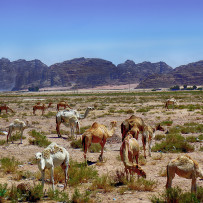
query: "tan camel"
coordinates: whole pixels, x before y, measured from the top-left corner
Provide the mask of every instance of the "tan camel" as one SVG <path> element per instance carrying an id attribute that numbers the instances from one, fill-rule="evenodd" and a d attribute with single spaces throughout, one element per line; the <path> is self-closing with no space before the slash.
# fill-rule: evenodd
<path id="1" fill-rule="evenodd" d="M 136 139 L 128 132 L 128 135 L 127 135 L 122 143 L 120 150 L 120 152 L 121 160 L 122 160 L 124 164 L 127 177 L 128 177 L 128 173 L 130 173 L 130 175 L 133 175 L 133 173 L 136 173 L 141 176 L 145 178 L 146 178 L 146 174 L 141 167 L 141 166 L 138 165 L 139 153 L 139 145 Z M 134 159 L 136 160 L 136 164 L 132 162 L 135 160 Z"/>
<path id="2" fill-rule="evenodd" d="M 128 119 L 126 119 L 126 120 L 122 122 L 121 126 L 122 140 L 123 141 L 128 131 L 132 129 L 134 127 L 138 128 L 139 130 L 140 131 L 138 132 L 136 128 L 135 135 L 136 133 L 135 138 L 139 139 L 138 138 L 138 137 L 139 132 L 140 132 L 143 132 L 143 129 L 145 125 L 144 120 L 141 118 L 133 115 Z"/>
<path id="3" fill-rule="evenodd" d="M 37 110 L 41 110 L 42 112 L 42 116 L 44 113 L 45 109 L 46 109 L 48 108 L 44 105 L 46 104 L 41 104 L 43 105 L 34 105 L 33 108 L 33 114 L 36 115 L 35 112 Z"/>
<path id="4" fill-rule="evenodd" d="M 153 139 L 155 135 L 155 131 L 160 130 L 160 131 L 164 131 L 164 129 L 160 124 L 155 127 L 152 127 L 148 125 L 145 125 L 143 130 L 142 139 L 143 146 L 144 152 L 144 156 L 146 159 L 146 141 L 148 141 L 149 156 L 151 157 L 151 151 L 152 143 L 152 139 Z"/>
<path id="5" fill-rule="evenodd" d="M 203 178 L 203 172 L 200 168 L 197 162 L 187 155 L 181 155 L 177 157 L 177 158 L 170 161 L 167 166 L 167 178 L 166 189 L 171 188 L 172 184 L 172 181 L 176 174 L 181 177 L 183 177 L 188 179 L 192 179 L 191 188 L 191 192 L 196 192 L 196 181 L 197 177 Z"/>
<path id="6" fill-rule="evenodd" d="M 62 101 L 58 103 L 57 106 L 57 111 L 59 111 L 60 107 L 64 107 L 64 110 L 66 107 L 70 107 L 68 108 L 73 109 L 68 105 L 69 104 L 64 101 Z"/>
<path id="7" fill-rule="evenodd" d="M 3 105 L 1 105 L 0 108 L 0 114 L 2 110 L 5 110 L 7 114 L 8 112 L 8 110 L 12 112 L 13 113 L 15 112 L 5 104 Z"/>
<path id="8" fill-rule="evenodd" d="M 174 107 L 176 103 L 177 105 L 177 101 L 173 98 L 170 99 L 167 99 L 165 103 L 165 108 L 168 109 L 169 109 L 169 105 L 172 105 L 174 111 Z"/>
<path id="9" fill-rule="evenodd" d="M 99 160 L 102 161 L 103 159 L 103 154 L 104 146 L 106 142 L 107 138 L 111 137 L 114 134 L 116 125 L 117 123 L 116 121 L 112 121 L 111 124 L 111 130 L 109 130 L 103 125 L 96 122 L 92 124 L 92 126 L 83 133 L 82 138 L 82 143 L 84 151 L 84 156 L 85 162 L 87 162 L 86 158 L 86 154 L 89 147 L 90 147 L 91 143 L 100 143 L 102 150 L 101 148 L 101 153 L 99 157 Z"/>
<path id="10" fill-rule="evenodd" d="M 22 140 L 23 132 L 29 125 L 28 121 L 27 120 L 25 124 L 25 122 L 18 119 L 15 119 L 13 123 L 12 123 L 6 128 L 9 128 L 7 136 L 7 144 L 10 136 L 11 137 L 12 132 L 16 130 L 20 131 L 21 133 L 21 143 L 22 145 Z M 13 141 L 12 142 L 13 144 Z"/>

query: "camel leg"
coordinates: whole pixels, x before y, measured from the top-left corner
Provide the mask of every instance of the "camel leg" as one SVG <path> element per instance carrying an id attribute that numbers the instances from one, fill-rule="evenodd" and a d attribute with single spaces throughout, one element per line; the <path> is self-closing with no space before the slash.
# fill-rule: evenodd
<path id="1" fill-rule="evenodd" d="M 100 144 L 101 146 L 101 153 L 99 157 L 99 160 L 102 161 L 103 161 L 103 154 L 104 146 L 106 142 L 105 138 Z"/>
<path id="2" fill-rule="evenodd" d="M 65 182 L 64 189 L 67 187 L 68 175 L 69 161 L 65 161 L 61 166 L 64 172 L 65 178 Z"/>
<path id="3" fill-rule="evenodd" d="M 191 193 L 196 193 L 196 178 L 194 177 L 192 177 L 191 189 Z"/>
<path id="4" fill-rule="evenodd" d="M 167 167 L 167 178 L 166 189 L 171 188 L 172 184 L 172 181 L 175 176 L 175 169 L 173 169 L 168 166 Z"/>
<path id="5" fill-rule="evenodd" d="M 151 153 L 152 139 L 150 135 L 148 140 L 149 154 L 150 158 L 151 157 Z"/>
<path id="6" fill-rule="evenodd" d="M 143 134 L 142 137 L 142 142 L 143 144 L 144 156 L 146 160 L 146 147 L 145 149 L 146 145 L 146 138 Z"/>
<path id="7" fill-rule="evenodd" d="M 54 183 L 54 166 L 52 166 L 51 170 L 50 168 L 51 174 L 51 179 L 52 185 L 52 189 L 55 190 Z"/>
<path id="8" fill-rule="evenodd" d="M 60 125 L 61 123 L 56 122 L 56 130 L 59 138 L 60 136 L 61 138 L 60 129 Z"/>
<path id="9" fill-rule="evenodd" d="M 42 178 L 41 176 L 42 179 L 42 188 L 44 188 L 44 184 L 45 176 L 45 170 L 42 170 L 41 173 Z"/>
<path id="10" fill-rule="evenodd" d="M 20 144 L 22 144 L 22 139 L 23 133 L 23 129 L 21 129 L 21 140 Z"/>
<path id="11" fill-rule="evenodd" d="M 8 142 L 9 137 L 11 137 L 11 130 L 9 129 L 7 136 L 7 144 Z"/>

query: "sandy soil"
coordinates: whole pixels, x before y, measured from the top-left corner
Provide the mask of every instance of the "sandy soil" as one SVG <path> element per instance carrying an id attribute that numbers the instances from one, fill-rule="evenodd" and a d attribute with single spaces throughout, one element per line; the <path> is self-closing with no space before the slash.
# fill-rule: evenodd
<path id="1" fill-rule="evenodd" d="M 114 175 L 117 170 L 124 170 L 124 164 L 117 158 L 120 156 L 119 151 L 121 144 L 121 136 L 120 125 L 122 121 L 130 117 L 133 114 L 115 113 L 107 114 L 110 108 L 114 108 L 115 110 L 124 109 L 131 109 L 139 116 L 143 118 L 147 124 L 154 125 L 162 121 L 169 119 L 173 121 L 173 125 L 182 125 L 188 122 L 195 122 L 202 123 L 203 118 L 203 114 L 198 111 L 189 111 L 185 109 L 178 109 L 166 111 L 163 107 L 163 101 L 155 98 L 154 100 L 148 100 L 142 103 L 136 103 L 141 99 L 139 95 L 134 97 L 135 103 L 112 103 L 100 104 L 98 101 L 94 102 L 94 96 L 86 98 L 87 97 L 82 98 L 74 96 L 68 98 L 64 96 L 51 96 L 54 92 L 49 92 L 50 96 L 43 97 L 44 96 L 27 97 L 25 92 L 22 97 L 0 97 L 0 103 L 6 103 L 16 112 L 13 117 L 10 112 L 8 118 L 0 118 L 0 129 L 4 130 L 16 117 L 24 120 L 28 120 L 32 126 L 24 131 L 24 136 L 27 138 L 23 140 L 23 144 L 19 144 L 19 141 L 15 141 L 14 144 L 11 144 L 0 146 L 0 157 L 14 157 L 24 163 L 20 167 L 19 165 L 20 170 L 35 172 L 38 171 L 37 165 L 31 165 L 30 160 L 34 158 L 35 153 L 44 150 L 42 148 L 35 146 L 29 144 L 29 136 L 28 132 L 34 129 L 46 132 L 46 136 L 50 141 L 55 142 L 64 147 L 68 150 L 72 159 L 83 163 L 83 152 L 79 149 L 74 149 L 70 147 L 70 143 L 68 140 L 68 135 L 63 135 L 63 138 L 58 138 L 54 132 L 55 130 L 55 115 L 48 118 L 42 116 L 40 111 L 36 112 L 36 117 L 32 112 L 32 106 L 39 100 L 43 103 L 51 101 L 53 102 L 52 108 L 47 109 L 45 113 L 46 115 L 49 111 L 56 113 L 56 105 L 58 101 L 66 99 L 70 105 L 81 113 L 84 113 L 87 106 L 91 106 L 96 104 L 96 109 L 89 114 L 86 119 L 81 120 L 81 127 L 90 125 L 96 121 L 107 126 L 109 128 L 110 121 L 115 120 L 118 122 L 118 126 L 114 135 L 114 139 L 109 139 L 106 145 L 106 149 L 104 153 L 105 163 L 101 164 L 96 164 L 87 167 L 95 167 L 99 174 L 105 174 Z M 111 192 L 108 193 L 98 192 L 95 198 L 95 202 L 150 202 L 149 197 L 164 190 L 166 182 L 166 177 L 160 177 L 160 171 L 164 170 L 169 160 L 178 156 L 176 153 L 163 153 L 162 160 L 154 160 L 161 154 L 157 152 L 152 152 L 152 157 L 147 156 L 147 161 L 146 165 L 142 166 L 147 175 L 147 179 L 156 180 L 158 184 L 154 191 L 150 192 L 134 191 L 128 191 L 121 195 L 118 192 L 118 188 L 116 188 Z M 173 181 L 173 186 L 179 186 L 185 191 L 190 191 L 191 181 L 177 176 Z M 189 153 L 190 156 L 199 162 L 202 169 L 203 165 L 203 152 L 198 151 L 202 143 L 195 143 L 195 152 Z M 9 186 L 15 183 L 16 185 L 24 181 L 33 182 L 33 180 L 28 180 L 14 181 L 11 174 L 6 175 L 2 173 L 0 175 L 0 183 L 8 182 Z M 148 107 L 150 106 L 155 106 L 153 109 L 145 113 L 136 112 L 136 110 L 142 107 Z M 88 160 L 97 161 L 99 153 L 87 153 Z M 183 99 L 178 100 L 182 104 L 194 104 L 198 103 L 202 105 L 201 101 L 196 102 L 189 98 L 185 103 Z M 203 181 L 197 180 L 197 185 L 203 186 Z M 82 184 L 79 188 L 84 190 L 87 186 L 86 184 Z M 70 129 L 62 125 L 61 124 L 61 129 L 70 131 Z M 6 140 L 6 135 L 0 135 L 0 139 Z M 70 194 L 73 192 L 74 188 L 68 187 Z M 45 188 L 51 187 L 51 185 L 46 183 Z M 200 133 L 196 134 L 189 134 L 185 136 L 193 135 L 198 136 Z M 138 139 L 141 147 L 141 135 Z M 156 132 L 156 134 L 163 134 L 163 132 Z M 156 141 L 153 139 L 153 146 Z M 166 130 L 170 128 L 165 126 Z M 141 150 L 141 154 L 143 154 L 143 150 Z"/>

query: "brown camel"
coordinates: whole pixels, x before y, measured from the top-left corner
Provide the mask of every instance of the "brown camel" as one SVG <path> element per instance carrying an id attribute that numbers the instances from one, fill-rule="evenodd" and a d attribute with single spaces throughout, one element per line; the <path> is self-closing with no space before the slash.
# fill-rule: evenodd
<path id="1" fill-rule="evenodd" d="M 42 115 L 43 115 L 45 110 L 47 107 L 46 108 L 45 104 L 41 105 L 34 105 L 33 108 L 33 114 L 36 115 L 35 112 L 37 110 L 41 110 L 42 111 Z"/>
<path id="2" fill-rule="evenodd" d="M 84 151 L 84 156 L 85 162 L 87 162 L 86 158 L 86 154 L 89 147 L 90 147 L 91 143 L 100 143 L 102 150 L 101 148 L 101 153 L 99 157 L 99 160 L 102 161 L 103 159 L 103 154 L 104 146 L 106 142 L 107 138 L 111 137 L 114 134 L 116 125 L 117 123 L 116 121 L 112 121 L 111 124 L 111 130 L 109 130 L 103 125 L 96 122 L 92 124 L 92 126 L 83 133 L 82 138 L 82 143 Z"/>
<path id="3" fill-rule="evenodd" d="M 5 104 L 3 105 L 1 105 L 0 108 L 0 114 L 2 110 L 5 110 L 7 114 L 8 112 L 8 110 L 12 112 L 13 113 L 15 112 Z"/>
<path id="4" fill-rule="evenodd" d="M 167 99 L 165 103 L 165 106 L 163 106 L 167 109 L 169 109 L 169 105 L 172 105 L 173 111 L 174 109 L 175 104 L 177 104 L 177 101 L 173 98 L 169 99 Z"/>
<path id="5" fill-rule="evenodd" d="M 60 107 L 64 107 L 64 110 L 66 107 L 70 107 L 68 108 L 73 109 L 68 105 L 69 104 L 64 101 L 62 101 L 57 104 L 57 109 L 59 112 Z"/>
<path id="6" fill-rule="evenodd" d="M 143 146 L 144 152 L 144 156 L 146 159 L 146 142 L 148 139 L 149 155 L 151 158 L 151 151 L 152 143 L 152 139 L 153 139 L 155 135 L 155 131 L 157 130 L 164 131 L 164 128 L 160 126 L 160 124 L 155 127 L 154 128 L 148 125 L 145 125 L 143 130 L 142 139 Z"/>
<path id="7" fill-rule="evenodd" d="M 122 143 L 120 150 L 120 152 L 121 160 L 122 160 L 124 164 L 127 177 L 128 177 L 128 173 L 130 173 L 130 175 L 133 175 L 133 173 L 136 173 L 141 176 L 145 178 L 146 178 L 146 174 L 141 167 L 141 166 L 138 165 L 139 153 L 139 145 L 136 139 L 128 132 L 128 135 L 127 135 Z M 136 164 L 132 162 L 135 160 L 134 159 L 136 160 Z"/>
<path id="8" fill-rule="evenodd" d="M 126 119 L 126 120 L 122 122 L 121 126 L 122 140 L 123 141 L 128 131 L 132 129 L 134 126 L 134 130 L 136 128 L 135 134 L 135 138 L 138 139 L 138 136 L 139 132 L 144 132 L 143 131 L 143 129 L 145 125 L 144 120 L 141 118 L 133 115 L 128 119 Z M 138 130 L 139 128 L 139 131 Z"/>
<path id="9" fill-rule="evenodd" d="M 203 178 L 203 172 L 200 168 L 197 162 L 187 155 L 181 155 L 177 157 L 177 158 L 170 161 L 167 166 L 167 178 L 166 189 L 171 188 L 172 184 L 172 181 L 176 174 L 181 177 L 187 178 L 188 179 L 192 179 L 191 190 L 191 192 L 196 192 L 196 181 L 197 177 Z"/>

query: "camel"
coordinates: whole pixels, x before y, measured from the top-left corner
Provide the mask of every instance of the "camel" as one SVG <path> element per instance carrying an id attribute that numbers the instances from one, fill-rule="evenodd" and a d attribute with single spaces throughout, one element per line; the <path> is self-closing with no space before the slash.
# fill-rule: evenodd
<path id="1" fill-rule="evenodd" d="M 57 111 L 59 111 L 60 107 L 64 107 L 64 110 L 66 107 L 70 107 L 68 108 L 73 109 L 68 105 L 69 104 L 64 101 L 62 101 L 58 103 L 57 106 Z"/>
<path id="2" fill-rule="evenodd" d="M 12 132 L 15 130 L 19 130 L 21 133 L 21 142 L 20 142 L 22 145 L 22 138 L 24 129 L 28 127 L 28 122 L 27 120 L 25 124 L 25 122 L 18 119 L 15 119 L 13 123 L 12 123 L 7 127 L 9 128 L 7 136 L 7 144 L 8 142 L 9 137 L 11 137 Z"/>
<path id="3" fill-rule="evenodd" d="M 145 178 L 146 178 L 146 174 L 138 163 L 139 153 L 139 145 L 136 139 L 128 132 L 128 135 L 127 135 L 122 143 L 120 150 L 120 155 L 125 167 L 126 174 L 128 177 L 128 173 L 130 173 L 130 175 L 133 175 L 133 173 L 136 173 L 141 176 Z M 136 159 L 136 164 L 132 162 Z"/>
<path id="4" fill-rule="evenodd" d="M 56 115 L 56 130 L 59 138 L 60 136 L 61 138 L 60 129 L 60 124 L 63 123 L 67 128 L 69 123 L 71 130 L 71 136 L 74 136 L 74 128 L 76 128 L 78 135 L 80 131 L 80 125 L 79 120 L 81 119 L 85 119 L 87 116 L 89 112 L 89 111 L 95 109 L 92 107 L 87 107 L 87 108 L 84 115 L 83 113 L 82 115 L 76 110 L 72 110 L 74 109 L 59 111 Z"/>
<path id="5" fill-rule="evenodd" d="M 129 119 L 126 119 L 126 120 L 122 122 L 121 126 L 122 140 L 123 141 L 128 131 L 132 129 L 134 126 L 134 130 L 136 128 L 135 132 L 135 136 L 138 140 L 138 136 L 139 132 L 144 132 L 143 131 L 143 129 L 145 125 L 144 120 L 142 118 L 134 116 L 133 114 Z M 139 131 L 138 130 L 139 128 Z"/>
<path id="6" fill-rule="evenodd" d="M 35 112 L 37 110 L 41 110 L 42 111 L 42 115 L 43 115 L 46 108 L 49 108 L 44 105 L 46 104 L 41 104 L 43 105 L 34 105 L 33 108 L 33 114 L 36 115 Z"/>
<path id="7" fill-rule="evenodd" d="M 194 193 L 196 192 L 196 181 L 197 177 L 203 178 L 203 172 L 200 168 L 197 162 L 187 155 L 181 155 L 177 157 L 177 158 L 170 161 L 167 166 L 167 178 L 166 189 L 171 188 L 172 184 L 172 181 L 176 174 L 181 177 L 187 178 L 188 179 L 192 179 L 191 188 L 191 192 Z"/>
<path id="8" fill-rule="evenodd" d="M 42 176 L 42 187 L 44 187 L 44 181 L 45 173 L 45 169 L 49 169 L 51 171 L 51 175 L 52 189 L 55 190 L 54 185 L 54 167 L 61 165 L 62 169 L 64 170 L 65 178 L 65 184 L 64 189 L 66 188 L 67 184 L 68 177 L 69 159 L 69 154 L 67 150 L 65 148 L 61 147 L 55 143 L 51 143 L 47 148 L 45 148 L 43 152 L 37 152 L 35 156 L 38 163 L 38 167 L 41 172 Z"/>
<path id="9" fill-rule="evenodd" d="M 1 105 L 0 108 L 0 114 L 2 110 L 5 110 L 7 114 L 8 112 L 8 110 L 12 112 L 13 113 L 15 112 L 5 104 L 3 105 Z"/>
<path id="10" fill-rule="evenodd" d="M 167 99 L 165 103 L 165 106 L 163 106 L 167 109 L 169 109 L 169 105 L 172 105 L 174 111 L 174 105 L 177 104 L 177 101 L 173 98 L 170 99 Z"/>
<path id="11" fill-rule="evenodd" d="M 157 130 L 164 131 L 164 129 L 160 124 L 155 127 L 154 128 L 148 125 L 145 125 L 143 129 L 142 140 L 144 152 L 144 156 L 146 160 L 146 142 L 148 139 L 149 155 L 151 158 L 151 151 L 152 143 L 152 139 L 153 139 L 155 135 L 155 131 Z"/>
<path id="12" fill-rule="evenodd" d="M 91 127 L 84 132 L 82 136 L 82 143 L 84 151 L 84 157 L 86 164 L 87 162 L 86 155 L 87 151 L 91 144 L 92 143 L 98 143 L 100 144 L 102 149 L 101 148 L 101 153 L 98 160 L 103 161 L 103 152 L 106 141 L 106 140 L 114 134 L 117 123 L 116 121 L 112 121 L 111 124 L 111 130 L 108 130 L 105 125 L 100 124 L 96 122 L 93 123 Z"/>

